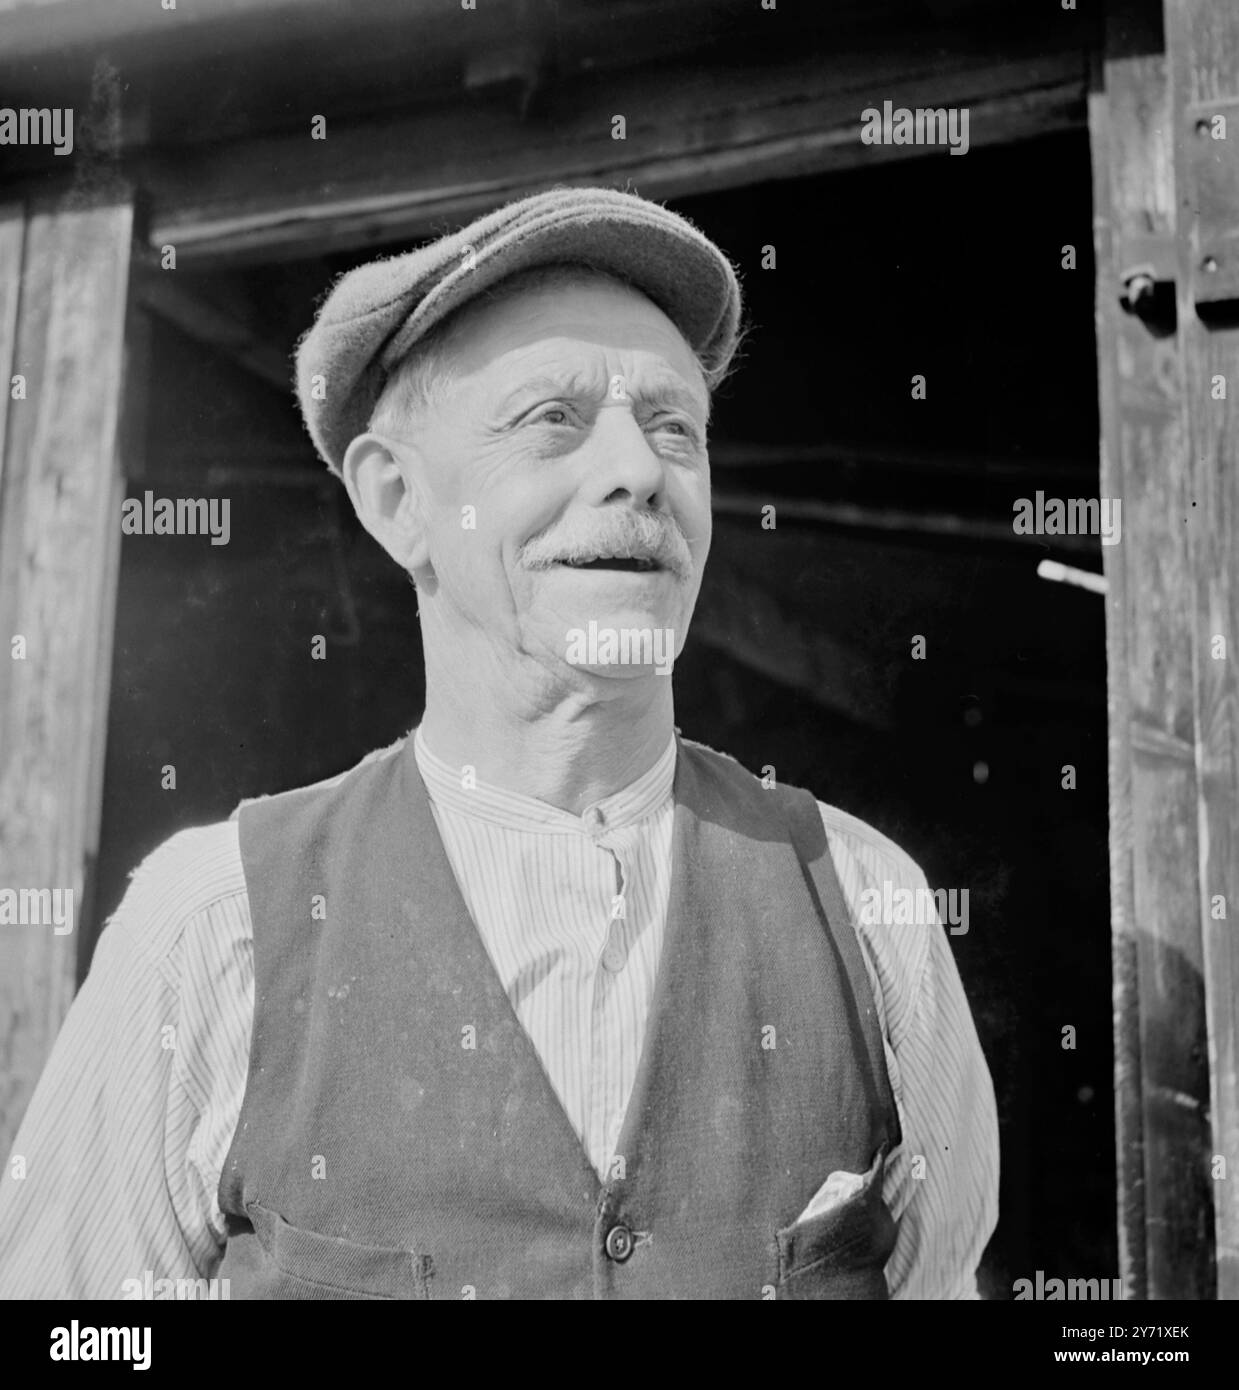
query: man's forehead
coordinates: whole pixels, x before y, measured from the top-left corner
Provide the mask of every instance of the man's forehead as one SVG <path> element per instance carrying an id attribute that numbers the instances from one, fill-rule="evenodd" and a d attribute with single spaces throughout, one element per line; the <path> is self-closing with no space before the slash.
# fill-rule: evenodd
<path id="1" fill-rule="evenodd" d="M 708 415 L 709 398 L 699 371 L 690 378 L 663 360 L 638 354 L 586 354 L 566 352 L 559 354 L 539 354 L 537 359 L 497 361 L 489 385 L 500 406 L 514 404 L 525 398 L 546 395 L 595 399 L 629 397 L 675 404 Z"/>
<path id="2" fill-rule="evenodd" d="M 463 307 L 446 337 L 463 364 L 472 367 L 505 353 L 519 352 L 531 359 L 582 351 L 592 345 L 608 351 L 659 355 L 675 370 L 698 370 L 694 352 L 675 323 L 640 290 L 577 268 L 556 268 L 552 278 L 523 284 L 519 278 L 492 300 L 482 298 Z"/>

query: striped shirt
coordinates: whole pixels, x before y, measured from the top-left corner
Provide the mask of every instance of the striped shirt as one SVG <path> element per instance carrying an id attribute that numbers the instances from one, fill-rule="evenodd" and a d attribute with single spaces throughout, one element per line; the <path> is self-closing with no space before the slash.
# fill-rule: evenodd
<path id="1" fill-rule="evenodd" d="M 0 1297 L 118 1298 L 126 1279 L 210 1278 L 222 1258 L 225 1230 L 216 1192 L 245 1091 L 253 1007 L 252 931 L 235 814 L 230 821 L 177 833 L 144 860 L 100 939 L 89 976 L 67 1016 L 0 1180 Z M 576 816 L 532 797 L 470 780 L 429 752 L 418 730 L 413 747 L 450 863 L 494 967 L 596 1169 L 606 1172 L 634 1082 L 660 958 L 670 889 L 675 741 L 644 776 Z M 976 1298 L 976 1268 L 997 1217 L 998 1145 L 993 1089 L 946 935 L 940 926 L 873 924 L 858 909 L 865 889 L 926 887 L 924 876 L 908 856 L 863 822 L 819 802 L 827 839 L 852 915 L 876 1004 L 904 1140 L 888 1160 L 883 1196 L 900 1226 L 885 1278 L 895 1298 Z"/>

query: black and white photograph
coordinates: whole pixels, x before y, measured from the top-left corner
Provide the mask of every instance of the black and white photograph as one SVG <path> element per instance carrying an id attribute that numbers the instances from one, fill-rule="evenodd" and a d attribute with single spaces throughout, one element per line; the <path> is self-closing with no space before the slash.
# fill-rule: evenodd
<path id="1" fill-rule="evenodd" d="M 1207 1306 L 1239 1294 L 1239 4 L 1205 0 L 0 0 L 0 1293 L 26 1365 L 92 1360 L 180 1376 L 210 1338 L 359 1328 L 356 1311 L 294 1309 L 301 1301 L 877 1301 L 1054 1304 L 1036 1311 L 848 1315 L 864 1340 L 992 1338 L 1036 1375 L 1075 1362 L 1206 1362 Z M 261 1324 L 237 1309 L 94 1308 L 94 1303 L 287 1303 Z"/>

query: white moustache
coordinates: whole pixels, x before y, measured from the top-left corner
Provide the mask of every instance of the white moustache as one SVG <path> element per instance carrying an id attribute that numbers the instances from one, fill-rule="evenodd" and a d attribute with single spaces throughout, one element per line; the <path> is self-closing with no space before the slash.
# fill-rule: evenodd
<path id="1" fill-rule="evenodd" d="M 564 528 L 535 538 L 522 547 L 521 558 L 525 568 L 537 570 L 550 568 L 557 564 L 578 564 L 596 559 L 631 559 L 652 561 L 685 579 L 692 570 L 691 553 L 686 540 L 673 522 L 642 513 L 629 513 L 620 521 L 602 525 L 592 524 L 587 531 L 579 528 Z"/>

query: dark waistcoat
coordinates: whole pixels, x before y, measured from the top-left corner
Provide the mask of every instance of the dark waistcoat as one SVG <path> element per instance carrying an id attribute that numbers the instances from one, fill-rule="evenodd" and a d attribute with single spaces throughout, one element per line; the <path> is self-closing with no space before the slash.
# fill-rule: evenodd
<path id="1" fill-rule="evenodd" d="M 637 1078 L 607 1182 L 600 1181 L 509 1001 L 465 906 L 433 819 L 410 739 L 335 781 L 242 805 L 238 827 L 254 932 L 255 1008 L 247 1089 L 218 1190 L 229 1233 L 222 1268 L 234 1298 L 881 1298 L 896 1227 L 881 1197 L 883 1161 L 900 1135 L 873 998 L 812 795 L 792 788 L 768 788 L 729 758 L 681 739 L 677 750 L 671 892 L 663 951 Z M 859 1192 L 831 1211 L 797 1222 L 815 1192 L 835 1170 L 866 1175 Z"/>

